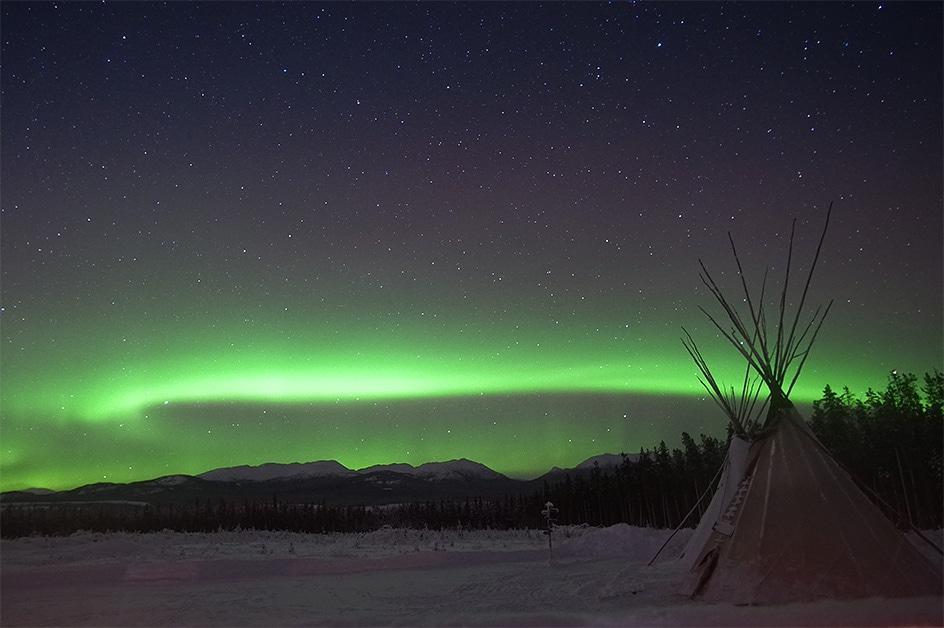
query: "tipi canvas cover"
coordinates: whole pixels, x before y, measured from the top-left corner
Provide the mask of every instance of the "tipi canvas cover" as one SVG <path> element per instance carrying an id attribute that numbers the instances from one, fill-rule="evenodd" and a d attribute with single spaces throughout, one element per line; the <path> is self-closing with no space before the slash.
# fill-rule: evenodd
<path id="1" fill-rule="evenodd" d="M 752 441 L 743 466 L 737 459 L 744 451 L 740 444 L 729 449 L 729 473 L 719 505 L 728 504 L 703 521 L 685 560 L 698 550 L 682 587 L 682 593 L 702 599 L 747 604 L 772 604 L 801 601 L 881 596 L 900 597 L 942 594 L 941 564 L 927 560 L 867 497 L 813 435 L 788 398 L 830 307 L 817 308 L 810 317 L 804 313 L 807 295 L 829 223 L 831 204 L 816 251 L 794 313 L 788 316 L 790 274 L 794 235 L 791 229 L 783 284 L 775 318 L 768 319 L 765 303 L 767 272 L 761 285 L 759 299 L 751 294 L 733 239 L 729 237 L 743 292 L 740 309 L 727 299 L 702 263 L 702 280 L 724 312 L 726 324 L 704 311 L 717 330 L 737 351 L 769 390 L 767 415 L 762 425 L 752 412 L 754 389 L 745 382 L 740 400 L 718 384 L 688 331 L 683 343 L 704 377 L 703 383 L 724 411 L 735 434 Z M 731 474 L 738 465 L 744 468 L 736 489 L 730 496 Z"/>
<path id="2" fill-rule="evenodd" d="M 892 597 L 942 595 L 941 566 L 933 565 L 900 533 L 824 449 L 791 404 L 776 410 L 767 422 L 768 432 L 751 446 L 740 488 L 721 517 L 713 519 L 712 529 L 682 587 L 682 593 L 708 601 L 722 601 L 740 604 L 772 604 L 828 598 L 833 599 L 879 596 Z"/>
<path id="3" fill-rule="evenodd" d="M 721 475 L 718 481 L 717 488 L 699 523 L 682 552 L 681 559 L 687 569 L 692 568 L 711 535 L 715 526 L 729 508 L 744 475 L 750 448 L 750 442 L 734 435 L 730 442 Z"/>

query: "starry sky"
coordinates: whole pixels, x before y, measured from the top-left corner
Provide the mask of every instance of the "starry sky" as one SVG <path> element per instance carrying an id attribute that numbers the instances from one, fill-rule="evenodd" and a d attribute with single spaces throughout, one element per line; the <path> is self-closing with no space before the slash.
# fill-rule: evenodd
<path id="1" fill-rule="evenodd" d="M 770 267 L 771 294 L 779 290 L 792 220 L 797 220 L 794 273 L 806 273 L 830 202 L 836 203 L 809 301 L 836 300 L 793 394 L 807 408 L 826 386 L 883 389 L 892 368 L 919 374 L 944 367 L 942 332 L 942 5 L 938 3 L 105 3 L 2 3 L 0 259 L 0 488 L 68 488 L 95 481 L 131 481 L 233 465 L 334 459 L 348 466 L 470 458 L 514 477 L 528 477 L 602 453 L 678 444 L 681 430 L 723 436 L 725 420 L 697 380 L 697 370 L 680 342 L 683 326 L 693 334 L 722 381 L 739 383 L 742 365 L 699 310 L 715 306 L 699 277 L 699 258 L 733 295 L 740 286 L 726 235 L 731 231 L 753 286 Z"/>

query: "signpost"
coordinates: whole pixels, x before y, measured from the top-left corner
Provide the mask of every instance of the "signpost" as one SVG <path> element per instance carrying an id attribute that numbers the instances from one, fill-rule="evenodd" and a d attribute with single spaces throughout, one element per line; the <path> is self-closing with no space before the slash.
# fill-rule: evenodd
<path id="1" fill-rule="evenodd" d="M 548 536 L 549 552 L 549 560 L 553 562 L 552 532 L 554 527 L 557 523 L 556 515 L 560 510 L 554 506 L 552 502 L 548 501 L 545 505 L 545 508 L 542 513 L 546 519 L 546 527 L 543 532 L 544 534 Z"/>

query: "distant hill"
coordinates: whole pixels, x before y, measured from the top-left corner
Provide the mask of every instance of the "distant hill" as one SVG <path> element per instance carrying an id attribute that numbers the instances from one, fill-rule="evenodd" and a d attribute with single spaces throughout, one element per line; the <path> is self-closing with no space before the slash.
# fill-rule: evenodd
<path id="1" fill-rule="evenodd" d="M 302 463 L 268 463 L 257 466 L 246 465 L 216 469 L 199 474 L 195 477 L 212 481 L 253 481 L 257 482 L 274 480 L 297 479 L 338 476 L 349 476 L 356 473 L 338 462 L 333 460 Z"/>
<path id="2" fill-rule="evenodd" d="M 563 479 L 566 475 L 577 476 L 589 476 L 594 467 L 598 465 L 602 469 L 611 471 L 615 468 L 621 466 L 626 460 L 635 461 L 639 458 L 639 454 L 615 454 L 605 453 L 590 458 L 580 463 L 575 468 L 563 469 L 558 467 L 554 467 L 546 473 L 535 480 L 537 482 L 554 482 Z"/>
<path id="3" fill-rule="evenodd" d="M 634 461 L 639 458 L 639 454 L 612 454 L 607 453 L 592 457 L 578 464 L 574 469 L 591 469 L 596 465 L 603 467 L 614 467 L 622 465 L 627 459 Z"/>
<path id="4" fill-rule="evenodd" d="M 415 467 L 406 463 L 379 465 L 353 471 L 333 459 L 301 463 L 268 463 L 256 466 L 245 465 L 215 469 L 194 476 L 177 474 L 131 483 L 96 483 L 64 491 L 37 489 L 0 493 L 0 503 L 7 505 L 15 503 L 80 503 L 191 504 L 198 500 L 259 501 L 276 498 L 281 501 L 306 503 L 322 501 L 340 504 L 382 505 L 417 501 L 479 497 L 485 499 L 533 491 L 541 487 L 544 481 L 554 481 L 568 474 L 588 475 L 594 467 L 612 468 L 623 463 L 624 454 L 603 454 L 586 460 L 573 469 L 554 469 L 534 480 L 512 479 L 480 463 L 465 459 L 426 463 Z"/>
<path id="5" fill-rule="evenodd" d="M 194 477 L 214 481 L 263 481 L 333 477 L 347 477 L 385 472 L 396 473 L 434 480 L 455 479 L 508 479 L 503 475 L 494 471 L 482 464 L 464 459 L 445 462 L 431 462 L 415 467 L 407 463 L 398 463 L 387 465 L 376 465 L 359 470 L 352 470 L 333 460 L 299 463 L 268 463 L 257 466 L 241 466 L 216 469 L 199 474 Z"/>

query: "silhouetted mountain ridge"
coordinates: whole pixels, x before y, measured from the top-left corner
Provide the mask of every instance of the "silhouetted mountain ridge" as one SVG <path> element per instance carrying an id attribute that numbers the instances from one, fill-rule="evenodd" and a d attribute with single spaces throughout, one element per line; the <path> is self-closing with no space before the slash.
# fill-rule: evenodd
<path id="1" fill-rule="evenodd" d="M 415 467 L 406 463 L 377 465 L 353 471 L 333 459 L 303 463 L 267 463 L 256 466 L 244 465 L 210 470 L 194 476 L 177 474 L 129 483 L 94 483 L 69 490 L 48 492 L 43 490 L 11 491 L 0 494 L 3 503 L 78 503 L 191 504 L 195 501 L 257 501 L 276 500 L 292 503 L 320 502 L 356 505 L 380 505 L 444 499 L 495 498 L 538 490 L 545 481 L 553 481 L 567 475 L 588 475 L 597 464 L 602 468 L 618 466 L 625 459 L 624 455 L 605 454 L 588 459 L 573 469 L 554 469 L 533 480 L 512 479 L 480 463 L 465 459 L 426 463 Z"/>

